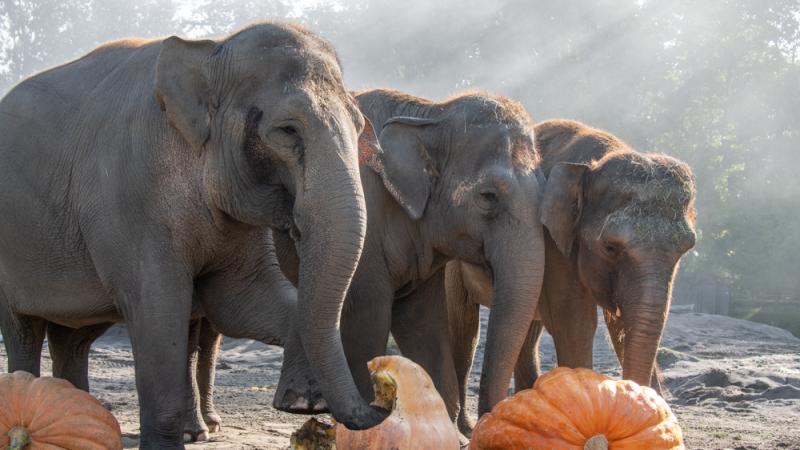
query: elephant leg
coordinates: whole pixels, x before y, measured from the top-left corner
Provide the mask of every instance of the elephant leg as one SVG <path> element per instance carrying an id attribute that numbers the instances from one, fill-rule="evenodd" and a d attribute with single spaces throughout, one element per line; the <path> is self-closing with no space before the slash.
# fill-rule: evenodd
<path id="1" fill-rule="evenodd" d="M 419 364 L 427 371 L 444 401 L 451 419 L 455 422 L 460 409 L 458 388 L 459 384 L 453 360 L 453 352 L 447 318 L 447 306 L 445 301 L 444 270 L 441 270 L 427 280 L 406 298 L 395 301 L 392 312 L 392 333 L 403 355 Z"/>
<path id="2" fill-rule="evenodd" d="M 279 381 L 273 401 L 273 407 L 281 411 L 289 412 L 297 414 L 318 414 L 328 412 L 328 405 L 317 385 L 317 379 L 310 370 L 310 364 L 304 351 L 299 333 L 290 333 L 284 345 L 284 357 Z M 292 328 L 296 327 L 293 323 Z"/>
<path id="3" fill-rule="evenodd" d="M 574 368 L 593 368 L 593 342 L 597 324 L 597 318 L 596 303 L 582 295 L 572 292 L 567 292 L 554 298 L 550 295 L 542 296 L 540 303 L 541 318 L 548 331 L 552 335 L 556 352 L 558 366 Z"/>
<path id="4" fill-rule="evenodd" d="M 140 440 L 140 449 L 150 449 L 183 448 L 183 428 L 187 398 L 191 396 L 187 385 L 189 309 L 186 301 L 187 308 L 181 312 L 177 307 L 169 308 L 164 313 L 156 313 L 159 318 L 170 324 L 172 330 L 153 332 L 152 327 L 141 324 L 139 320 L 126 320 L 130 329 L 136 370 L 136 384 L 139 398 L 141 431 Z M 147 308 L 151 310 L 159 310 L 150 304 Z"/>
<path id="5" fill-rule="evenodd" d="M 8 359 L 8 372 L 11 373 L 18 370 L 26 371 L 36 376 L 40 376 L 40 359 L 47 323 L 44 319 L 16 314 L 8 310 L 3 310 L 0 314 L 0 331 L 3 337 Z"/>
<path id="6" fill-rule="evenodd" d="M 459 398 L 457 424 L 460 432 L 470 438 L 474 426 L 474 422 L 469 415 L 466 408 L 466 401 L 470 374 L 474 361 L 475 352 L 477 348 L 480 325 L 480 306 L 476 303 L 466 305 L 459 328 L 460 334 L 452 334 L 453 356 L 454 366 L 458 383 L 458 392 Z M 451 324 L 451 333 L 456 328 Z"/>
<path id="7" fill-rule="evenodd" d="M 327 411 L 327 406 L 303 349 L 299 333 L 293 332 L 297 308 L 297 291 L 284 276 L 275 260 L 274 249 L 271 244 L 261 241 L 250 243 L 247 248 L 234 253 L 238 255 L 234 271 L 219 272 L 206 276 L 197 285 L 197 295 L 209 324 L 219 333 L 235 338 L 245 338 L 258 340 L 267 344 L 284 346 L 284 358 L 280 379 L 273 403 L 277 409 L 297 413 L 321 413 Z M 210 358 L 202 356 L 199 364 L 212 363 Z M 208 378 L 208 386 L 213 385 L 213 379 Z"/>
<path id="8" fill-rule="evenodd" d="M 603 309 L 603 315 L 608 329 L 609 337 L 619 361 L 621 366 L 624 359 L 624 340 L 625 334 L 623 321 L 621 317 L 617 317 L 614 312 Z M 661 371 L 656 363 L 651 378 L 650 387 L 654 389 L 658 394 L 663 395 L 663 386 L 661 382 Z"/>
<path id="9" fill-rule="evenodd" d="M 474 424 L 466 409 L 466 401 L 470 372 L 474 361 L 474 357 L 477 346 L 480 326 L 480 305 L 471 297 L 477 294 L 470 292 L 462 277 L 461 264 L 450 264 L 445 267 L 447 310 L 454 366 L 458 383 L 458 415 L 456 420 L 459 431 L 466 437 L 470 437 Z"/>
<path id="10" fill-rule="evenodd" d="M 187 401 L 183 435 L 184 442 L 190 442 L 207 441 L 209 438 L 209 430 L 204 421 L 201 413 L 200 402 L 200 394 L 196 375 L 198 368 L 199 340 L 201 329 L 201 319 L 193 319 L 190 324 L 187 350 L 188 356 L 188 361 L 186 375 L 186 382 L 190 389 L 186 401 Z"/>
<path id="11" fill-rule="evenodd" d="M 557 356 L 558 366 L 574 368 L 593 368 L 593 342 L 597 324 L 594 308 L 592 308 L 593 318 L 591 319 L 586 318 L 586 322 L 567 327 L 557 328 L 552 333 Z"/>
<path id="12" fill-rule="evenodd" d="M 341 336 L 344 349 L 350 369 L 357 387 L 362 397 L 369 401 L 373 399 L 374 394 L 370 374 L 367 368 L 367 363 L 375 357 L 385 355 L 392 321 L 392 305 L 394 293 L 389 283 L 382 283 L 375 280 L 371 283 L 364 283 L 365 274 L 357 272 L 353 285 L 346 298 L 341 318 Z"/>
<path id="13" fill-rule="evenodd" d="M 539 345 L 544 326 L 540 320 L 534 320 L 531 324 L 522 350 L 516 364 L 514 372 L 515 388 L 515 392 L 532 388 L 541 371 L 539 349 Z"/>
<path id="14" fill-rule="evenodd" d="M 140 408 L 140 449 L 183 449 L 183 426 L 185 417 L 187 397 L 191 395 L 187 384 L 189 319 L 191 313 L 192 281 L 190 276 L 173 274 L 161 267 L 151 267 L 143 274 L 138 288 L 128 292 L 118 292 L 117 297 L 130 333 L 135 365 L 135 375 Z"/>
<path id="15" fill-rule="evenodd" d="M 220 346 L 222 339 L 222 335 L 215 330 L 207 319 L 203 318 L 201 324 L 199 340 L 199 350 L 197 372 L 197 382 L 199 390 L 201 413 L 210 433 L 214 433 L 220 430 L 221 422 L 220 417 L 215 408 L 214 397 L 215 372 Z"/>
<path id="16" fill-rule="evenodd" d="M 299 334 L 291 332 L 297 319 L 295 315 L 297 309 L 296 291 L 275 266 L 274 271 L 257 272 L 250 281 L 237 274 L 224 273 L 206 278 L 198 288 L 208 322 L 214 330 L 232 338 L 245 338 L 257 340 L 267 344 L 284 346 L 284 360 L 278 389 L 276 393 L 274 406 L 278 409 L 299 413 L 319 413 L 327 411 L 327 406 L 320 392 L 314 388 L 316 381 L 305 356 Z M 207 374 L 215 360 L 205 353 L 201 358 L 199 370 Z M 204 382 L 207 388 L 213 385 L 213 378 L 207 378 Z M 203 394 L 211 394 L 211 389 L 197 394 L 202 400 Z M 216 354 L 209 347 L 209 353 Z"/>
<path id="17" fill-rule="evenodd" d="M 111 327 L 113 323 L 104 323 L 75 329 L 48 322 L 47 327 L 47 335 L 49 351 L 51 356 L 53 376 L 64 379 L 70 382 L 76 387 L 89 392 L 88 367 L 89 354 L 92 343 Z"/>

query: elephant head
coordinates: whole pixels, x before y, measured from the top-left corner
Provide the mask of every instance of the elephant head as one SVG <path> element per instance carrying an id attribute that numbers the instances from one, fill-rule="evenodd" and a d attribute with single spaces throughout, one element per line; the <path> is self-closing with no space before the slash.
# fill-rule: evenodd
<path id="1" fill-rule="evenodd" d="M 612 329 L 620 336 L 612 336 L 623 345 L 618 351 L 623 367 L 623 377 L 650 386 L 657 350 L 668 313 L 674 276 L 680 257 L 695 244 L 694 209 L 695 186 L 692 172 L 686 164 L 668 156 L 635 152 L 611 136 L 604 136 L 575 137 L 570 148 L 608 148 L 610 142 L 612 150 L 598 155 L 586 164 L 559 162 L 550 168 L 542 204 L 541 219 L 560 252 L 570 258 L 580 283 L 603 309 L 609 322 L 619 321 Z"/>
<path id="2" fill-rule="evenodd" d="M 538 214 L 542 178 L 534 145 L 532 124 L 528 115 L 520 105 L 506 98 L 487 94 L 465 94 L 440 103 L 425 102 L 417 99 L 408 116 L 398 115 L 384 120 L 379 139 L 383 152 L 369 164 L 380 174 L 387 189 L 411 218 L 419 222 L 423 241 L 430 243 L 436 254 L 482 266 L 493 276 L 494 301 L 489 324 L 480 395 L 480 408 L 484 413 L 506 396 L 515 358 L 509 356 L 519 353 L 535 310 L 541 287 L 544 267 L 544 237 Z M 371 103 L 368 94 L 357 98 L 368 117 Z M 425 255 L 433 260 L 436 255 Z"/>
<path id="3" fill-rule="evenodd" d="M 156 95 L 177 140 L 183 138 L 196 154 L 209 213 L 220 230 L 260 227 L 289 230 L 296 241 L 300 259 L 297 328 L 308 362 L 336 419 L 354 426 L 370 426 L 371 410 L 358 394 L 345 359 L 338 330 L 340 308 L 362 250 L 366 224 L 366 213 L 358 166 L 357 141 L 365 122 L 351 94 L 345 90 L 335 50 L 328 42 L 295 25 L 259 24 L 221 40 L 190 41 L 172 37 L 163 42 L 155 75 Z"/>

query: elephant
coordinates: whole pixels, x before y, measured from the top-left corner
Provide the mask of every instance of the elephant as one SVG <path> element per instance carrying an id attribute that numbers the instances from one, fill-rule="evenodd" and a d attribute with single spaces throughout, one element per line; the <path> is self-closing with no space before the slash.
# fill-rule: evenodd
<path id="1" fill-rule="evenodd" d="M 444 296 L 444 267 L 448 261 L 460 259 L 486 268 L 495 277 L 494 294 L 497 300 L 489 326 L 490 348 L 485 360 L 480 403 L 486 411 L 505 397 L 514 363 L 501 355 L 520 351 L 533 316 L 542 282 L 544 237 L 538 218 L 538 205 L 543 181 L 532 136 L 532 122 L 522 106 L 508 98 L 484 93 L 459 94 L 439 103 L 384 88 L 357 93 L 355 97 L 368 124 L 379 124 L 378 145 L 360 147 L 361 175 L 367 208 L 367 230 L 364 249 L 344 304 L 341 321 L 341 335 L 347 359 L 362 396 L 373 397 L 367 363 L 373 357 L 385 354 L 389 333 L 393 335 L 404 356 L 416 361 L 428 372 L 441 393 L 453 421 L 458 415 L 458 392 L 453 358 L 441 358 L 451 353 Z M 275 232 L 275 245 L 281 267 L 289 280 L 297 281 L 299 259 L 294 243 L 285 232 Z M 200 348 L 198 379 L 213 379 L 215 344 Z M 219 342 L 212 328 L 203 328 L 204 342 Z M 207 388 L 196 394 L 201 399 L 211 397 Z"/>
<path id="2" fill-rule="evenodd" d="M 183 448 L 182 432 L 188 388 L 188 352 L 190 319 L 204 317 L 222 334 L 271 341 L 285 337 L 285 362 L 281 376 L 282 396 L 274 399 L 277 408 L 307 413 L 329 408 L 336 419 L 351 428 L 368 428 L 386 416 L 361 397 L 347 365 L 338 328 L 341 307 L 361 253 L 366 232 L 366 209 L 358 167 L 358 140 L 365 122 L 351 94 L 345 90 L 337 55 L 331 44 L 298 25 L 262 22 L 215 40 L 186 40 L 176 37 L 152 40 L 130 39 L 108 43 L 73 61 L 35 75 L 19 83 L 0 102 L 0 272 L 0 326 L 8 356 L 8 371 L 25 370 L 39 376 L 43 337 L 49 332 L 57 376 L 80 376 L 83 358 L 69 356 L 111 323 L 127 322 L 133 348 L 141 427 L 140 448 Z M 269 230 L 286 230 L 293 238 L 300 262 L 296 290 L 278 269 Z"/>
<path id="3" fill-rule="evenodd" d="M 656 353 L 668 314 L 673 280 L 680 258 L 695 244 L 695 182 L 691 169 L 684 163 L 667 155 L 639 153 L 611 134 L 572 120 L 549 120 L 535 126 L 536 145 L 541 154 L 543 169 L 547 179 L 540 209 L 540 219 L 546 230 L 545 275 L 536 317 L 515 368 L 515 386 L 518 390 L 532 387 L 539 372 L 538 344 L 543 324 L 553 336 L 559 366 L 592 368 L 592 345 L 597 323 L 597 305 L 602 308 L 612 343 L 622 367 L 623 378 L 660 388 L 654 372 Z M 459 261 L 448 264 L 446 271 L 446 288 L 450 330 L 459 370 L 460 402 L 464 403 L 467 378 L 477 341 L 479 304 L 490 306 L 492 302 L 491 280 L 480 267 Z M 463 414 L 458 421 L 461 432 L 469 435 L 473 423 Z"/>
<path id="4" fill-rule="evenodd" d="M 206 318 L 194 320 L 190 326 L 189 343 L 189 373 L 191 396 L 187 399 L 186 416 L 183 429 L 185 442 L 194 442 L 205 441 L 210 438 L 209 434 L 219 431 L 221 427 L 221 419 L 219 414 L 216 410 L 214 399 L 214 388 L 216 372 L 216 362 L 218 358 L 222 340 L 222 336 Z M 280 345 L 277 341 L 273 344 Z"/>

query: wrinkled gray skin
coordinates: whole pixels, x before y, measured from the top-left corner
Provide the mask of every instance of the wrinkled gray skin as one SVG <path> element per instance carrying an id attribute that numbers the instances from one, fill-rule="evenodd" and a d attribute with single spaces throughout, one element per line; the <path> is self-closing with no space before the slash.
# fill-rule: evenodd
<path id="1" fill-rule="evenodd" d="M 592 368 L 592 345 L 597 323 L 596 307 L 602 307 L 613 345 L 623 368 L 623 378 L 660 389 L 654 372 L 656 353 L 668 312 L 673 279 L 680 257 L 694 245 L 694 179 L 688 165 L 667 156 L 638 153 L 612 135 L 574 121 L 552 120 L 535 126 L 537 145 L 543 159 L 542 166 L 547 177 L 540 215 L 547 230 L 545 278 L 537 313 L 515 370 L 516 389 L 531 388 L 539 372 L 538 346 L 543 324 L 553 336 L 559 366 Z M 458 359 L 461 402 L 465 400 L 466 376 L 472 363 L 478 328 L 478 304 L 492 305 L 491 281 L 480 268 L 460 261 L 447 266 L 447 298 L 451 330 Z M 467 435 L 471 429 L 471 421 L 463 415 L 459 420 L 459 428 Z"/>
<path id="2" fill-rule="evenodd" d="M 357 162 L 357 139 L 364 122 L 351 95 L 344 90 L 336 54 L 329 43 L 294 25 L 260 24 L 220 40 L 128 40 L 106 44 L 82 58 L 24 80 L 0 102 L 0 230 L 0 324 L 8 356 L 8 369 L 39 373 L 39 357 L 45 332 L 50 333 L 56 376 L 73 377 L 86 388 L 84 356 L 89 342 L 112 322 L 127 322 L 134 352 L 141 421 L 141 448 L 183 448 L 182 431 L 188 394 L 187 350 L 190 318 L 203 315 L 224 334 L 280 343 L 287 336 L 281 383 L 286 396 L 275 398 L 276 407 L 308 413 L 327 406 L 308 384 L 321 391 L 336 418 L 351 427 L 370 427 L 384 416 L 361 399 L 347 366 L 338 331 L 339 312 L 363 245 L 366 217 Z M 278 270 L 268 229 L 292 230 L 299 256 L 299 283 L 296 291 Z"/>
<path id="3" fill-rule="evenodd" d="M 372 389 L 366 363 L 375 356 L 384 355 L 390 329 L 404 355 L 421 364 L 431 376 L 454 420 L 458 413 L 458 386 L 447 327 L 443 269 L 446 262 L 458 258 L 479 265 L 495 275 L 494 295 L 497 300 L 489 325 L 489 341 L 482 379 L 481 402 L 485 411 L 505 396 L 515 360 L 505 356 L 519 352 L 531 321 L 541 286 L 543 266 L 543 232 L 537 216 L 541 179 L 533 147 L 530 120 L 521 106 L 505 98 L 479 94 L 467 94 L 438 103 L 388 90 L 373 90 L 355 96 L 362 111 L 372 124 L 383 124 L 378 133 L 381 151 L 361 146 L 361 177 L 367 204 L 368 224 L 364 250 L 346 300 L 342 316 L 342 338 L 349 365 L 363 397 L 372 398 Z M 298 259 L 291 240 L 280 232 L 274 237 L 282 268 L 290 280 L 296 279 Z M 199 377 L 208 378 L 214 362 L 201 347 Z M 200 398 L 208 397 L 208 392 L 200 392 Z"/>
<path id="4" fill-rule="evenodd" d="M 184 441 L 189 442 L 205 441 L 209 439 L 209 434 L 219 431 L 221 427 L 221 419 L 215 408 L 214 399 L 214 390 L 216 363 L 218 357 L 222 337 L 220 333 L 216 331 L 206 318 L 193 321 L 190 329 L 189 346 L 189 375 L 193 395 L 188 400 L 184 430 Z"/>
<path id="5" fill-rule="evenodd" d="M 444 287 L 444 263 L 455 258 L 485 267 L 494 277 L 494 296 L 498 299 L 489 323 L 487 349 L 479 402 L 485 411 L 505 397 L 514 362 L 502 356 L 519 353 L 542 285 L 544 236 L 538 220 L 538 206 L 541 193 L 537 156 L 533 148 L 530 118 L 521 106 L 505 98 L 472 93 L 437 103 L 392 91 L 374 90 L 355 96 L 364 115 L 374 124 L 384 124 L 378 135 L 382 153 L 362 156 L 362 178 L 367 204 L 368 228 L 364 251 L 346 300 L 342 321 L 342 336 L 351 369 L 363 396 L 372 396 L 366 361 L 385 352 L 390 329 L 404 355 L 421 364 L 431 375 L 453 418 L 458 414 L 455 389 L 456 375 L 450 355 Z M 276 237 L 279 258 L 283 241 Z"/>

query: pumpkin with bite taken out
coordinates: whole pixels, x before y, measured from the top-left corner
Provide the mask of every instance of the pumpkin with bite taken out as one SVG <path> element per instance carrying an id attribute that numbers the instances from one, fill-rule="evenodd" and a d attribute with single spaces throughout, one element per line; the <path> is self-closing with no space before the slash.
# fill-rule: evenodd
<path id="1" fill-rule="evenodd" d="M 291 437 L 291 448 L 298 450 L 318 450 L 334 448 L 341 450 L 417 450 L 422 449 L 455 450 L 459 448 L 459 435 L 447 412 L 445 404 L 436 390 L 430 377 L 419 365 L 402 356 L 380 356 L 368 362 L 376 398 L 373 404 L 389 411 L 389 416 L 379 424 L 367 430 L 349 430 L 342 424 L 326 425 L 312 419 Z"/>

